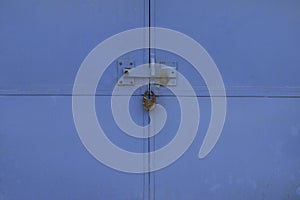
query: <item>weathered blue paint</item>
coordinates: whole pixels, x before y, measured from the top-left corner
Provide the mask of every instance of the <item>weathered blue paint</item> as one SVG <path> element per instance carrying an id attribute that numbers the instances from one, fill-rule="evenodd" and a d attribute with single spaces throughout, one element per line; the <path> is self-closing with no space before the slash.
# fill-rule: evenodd
<path id="1" fill-rule="evenodd" d="M 299 145 L 300 141 L 300 55 L 300 3 L 296 0 L 278 1 L 233 1 L 207 1 L 151 0 L 149 17 L 148 1 L 137 0 L 129 1 L 114 0 L 110 1 L 34 1 L 0 1 L 0 137 L 0 199 L 131 199 L 173 199 L 299 199 L 300 177 Z M 221 138 L 211 153 L 204 159 L 198 160 L 198 152 L 209 124 L 210 114 L 210 100 L 204 83 L 201 77 L 189 63 L 176 55 L 158 50 L 152 52 L 157 61 L 175 63 L 178 70 L 189 79 L 198 96 L 201 114 L 198 135 L 189 150 L 172 165 L 162 170 L 148 174 L 127 174 L 110 169 L 93 158 L 82 144 L 78 136 L 73 122 L 71 94 L 75 77 L 81 63 L 90 51 L 100 42 L 113 35 L 125 30 L 149 25 L 150 18 L 150 25 L 174 29 L 188 35 L 204 46 L 217 65 L 222 75 L 228 95 L 227 118 Z M 116 60 L 107 70 L 101 80 L 97 91 L 96 106 L 99 121 L 113 142 L 124 149 L 136 152 L 145 152 L 163 147 L 174 137 L 180 121 L 180 112 L 176 98 L 165 88 L 153 89 L 159 95 L 156 101 L 166 107 L 169 115 L 164 129 L 149 141 L 132 138 L 122 132 L 114 122 L 110 110 L 110 95 L 118 76 L 118 60 L 134 60 L 136 66 L 149 60 L 147 49 L 129 53 Z M 132 98 L 130 104 L 131 115 L 138 125 L 148 124 L 148 117 L 141 104 L 141 95 L 146 88 L 141 88 Z"/>

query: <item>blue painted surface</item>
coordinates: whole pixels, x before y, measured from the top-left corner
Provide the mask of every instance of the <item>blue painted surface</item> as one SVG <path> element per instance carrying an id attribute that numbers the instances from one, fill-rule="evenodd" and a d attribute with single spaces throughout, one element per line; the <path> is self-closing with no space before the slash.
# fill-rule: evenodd
<path id="1" fill-rule="evenodd" d="M 1 112 L 0 116 L 1 126 L 0 131 L 1 143 L 1 157 L 0 161 L 1 171 L 1 191 L 0 199 L 87 199 L 142 199 L 144 187 L 144 175 L 134 175 L 118 172 L 102 165 L 90 155 L 82 144 L 77 134 L 72 117 L 71 98 L 60 96 L 19 96 L 15 97 L 5 96 L 1 96 L 0 101 Z M 135 143 L 135 149 L 143 150 L 143 142 Z M 105 101 L 106 98 L 97 98 L 100 102 Z M 115 133 L 115 129 L 109 129 Z M 127 145 L 131 145 L 128 141 Z"/>
<path id="2" fill-rule="evenodd" d="M 298 192 L 300 181 L 300 147 L 300 115 L 300 81 L 299 77 L 300 69 L 300 37 L 300 1 L 188 1 L 190 2 L 162 0 L 155 2 L 155 20 L 151 26 L 165 27 L 180 31 L 193 38 L 205 48 L 214 60 L 222 75 L 228 95 L 228 107 L 226 122 L 220 140 L 210 154 L 204 160 L 199 160 L 197 156 L 209 123 L 210 111 L 210 102 L 204 81 L 188 62 L 178 56 L 162 51 L 156 51 L 157 60 L 177 62 L 178 70 L 188 78 L 199 96 L 200 110 L 200 127 L 197 137 L 189 150 L 176 162 L 166 169 L 155 173 L 152 177 L 154 182 L 153 189 L 156 199 L 300 199 Z M 152 142 L 153 148 L 158 148 L 166 144 L 174 130 L 170 129 L 164 130 Z M 160 101 L 169 108 L 173 106 L 174 98 L 170 92 L 159 88 L 156 92 L 165 97 L 161 97 Z M 181 114 L 169 114 L 171 121 L 177 121 Z M 173 113 L 173 109 L 169 109 L 169 113 Z"/>
<path id="3" fill-rule="evenodd" d="M 177 162 L 162 170 L 150 174 L 127 174 L 110 169 L 93 158 L 82 144 L 77 134 L 73 121 L 70 95 L 77 70 L 85 57 L 98 43 L 115 34 L 125 30 L 148 25 L 147 1 L 136 0 L 127 2 L 118 0 L 108 1 L 16 1 L 0 1 L 0 68 L 0 199 L 132 199 L 186 199 L 300 199 L 299 191 L 300 185 L 300 97 L 300 55 L 300 2 L 295 0 L 281 1 L 216 1 L 189 1 L 167 0 L 151 1 L 151 25 L 169 28 L 185 33 L 199 42 L 210 54 L 219 68 L 229 95 L 227 119 L 221 138 L 209 156 L 202 160 L 198 159 L 197 155 L 209 122 L 210 112 L 210 103 L 204 82 L 188 62 L 173 54 L 157 50 L 155 56 L 157 61 L 176 62 L 177 69 L 190 80 L 198 96 L 201 114 L 200 127 L 197 137 L 187 152 Z M 106 71 L 97 90 L 96 107 L 99 120 L 113 142 L 124 149 L 136 152 L 148 152 L 148 141 L 131 138 L 123 133 L 115 124 L 109 109 L 111 91 L 119 75 L 117 63 L 118 59 L 133 59 L 136 65 L 144 63 L 148 59 L 146 50 L 131 52 L 117 59 Z M 161 88 L 155 92 L 160 95 L 157 101 L 166 107 L 169 115 L 165 128 L 149 142 L 151 151 L 160 148 L 167 144 L 174 136 L 178 127 L 180 114 L 176 98 L 166 90 Z M 131 99 L 130 108 L 132 117 L 139 125 L 148 124 L 147 114 L 140 105 L 142 89 Z"/>
<path id="4" fill-rule="evenodd" d="M 152 24 L 152 26 L 164 27 L 176 30 L 188 35 L 201 44 L 208 52 L 214 60 L 218 67 L 222 75 L 228 94 L 237 96 L 241 95 L 245 96 L 266 95 L 286 96 L 299 95 L 299 90 L 300 81 L 299 77 L 300 27 L 300 2 L 296 0 L 292 0 L 284 1 L 280 0 L 254 1 L 237 1 L 233 0 L 225 1 L 214 0 L 210 1 L 201 1 L 193 0 L 188 2 L 178 1 L 162 0 L 160 1 L 154 1 L 155 6 L 154 11 L 155 19 Z M 178 61 L 178 69 L 186 73 L 188 77 L 194 77 L 193 72 L 183 69 L 189 67 L 187 62 L 158 51 L 157 58 L 161 60 Z M 194 87 L 204 86 L 204 83 L 198 78 L 192 78 Z"/>
<path id="5" fill-rule="evenodd" d="M 34 1 L 16 1 L 0 1 L 0 94 L 0 200 L 35 199 L 146 199 L 147 193 L 147 178 L 145 174 L 132 175 L 113 170 L 103 165 L 89 154 L 79 139 L 74 123 L 72 113 L 72 89 L 76 74 L 82 61 L 95 46 L 108 37 L 125 30 L 132 28 L 145 26 L 145 1 L 133 0 L 128 4 L 118 0 L 108 1 Z M 105 129 L 110 133 L 109 138 L 133 151 L 141 152 L 146 151 L 145 141 L 128 140 L 116 126 L 109 126 L 112 122 L 110 117 L 101 118 L 101 123 L 106 125 Z M 117 82 L 117 59 L 108 69 L 100 83 L 99 94 L 111 94 L 112 86 Z M 145 58 L 144 51 L 138 51 L 122 57 L 132 59 L 136 64 L 143 63 Z M 110 98 L 110 96 L 96 96 L 97 106 L 100 116 Z M 131 113 L 138 119 L 147 119 L 144 110 L 136 110 Z M 140 96 L 132 97 L 132 105 L 136 101 L 140 102 Z M 139 120 L 143 125 L 147 120 Z"/>
<path id="6" fill-rule="evenodd" d="M 299 158 L 300 126 L 300 102 L 299 98 L 258 98 L 253 97 L 249 98 L 241 97 L 228 98 L 228 106 L 227 119 L 221 137 L 214 149 L 206 158 L 199 160 L 197 156 L 209 123 L 208 118 L 210 114 L 210 102 L 209 98 L 203 97 L 199 97 L 201 116 L 198 134 L 192 145 L 186 153 L 172 165 L 164 170 L 159 171 L 154 173 L 155 189 L 156 199 L 268 199 L 298 199 L 297 191 L 300 181 L 300 162 Z M 167 129 L 160 133 L 155 140 L 156 148 L 166 144 L 168 140 L 164 139 L 172 136 L 172 130 Z M 171 101 L 172 103 L 174 97 L 162 97 L 160 103 L 167 104 Z"/>
<path id="7" fill-rule="evenodd" d="M 0 64 L 2 68 L 0 78 L 1 93 L 26 93 L 30 94 L 35 93 L 71 94 L 72 88 L 76 74 L 81 63 L 90 51 L 98 44 L 107 38 L 122 31 L 137 27 L 141 27 L 145 26 L 145 1 L 134 0 L 127 4 L 119 0 L 105 1 L 90 0 L 86 1 L 75 0 L 63 1 L 56 0 L 52 1 L 41 1 L 33 0 L 27 1 L 15 0 L 13 1 L 0 1 L 0 8 L 1 16 L 0 21 L 1 28 L 0 35 L 1 42 L 0 55 L 1 55 Z M 144 57 L 134 56 L 136 61 L 143 60 Z"/>

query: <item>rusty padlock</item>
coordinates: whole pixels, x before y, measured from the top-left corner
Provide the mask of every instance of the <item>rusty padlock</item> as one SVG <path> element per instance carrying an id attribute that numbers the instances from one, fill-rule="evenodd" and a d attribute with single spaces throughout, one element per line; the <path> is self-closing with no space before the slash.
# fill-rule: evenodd
<path id="1" fill-rule="evenodd" d="M 149 92 L 148 89 L 144 94 L 142 102 L 143 106 L 145 110 L 150 111 L 154 109 L 156 105 L 156 97 L 153 91 Z M 149 97 L 150 95 L 150 99 Z"/>

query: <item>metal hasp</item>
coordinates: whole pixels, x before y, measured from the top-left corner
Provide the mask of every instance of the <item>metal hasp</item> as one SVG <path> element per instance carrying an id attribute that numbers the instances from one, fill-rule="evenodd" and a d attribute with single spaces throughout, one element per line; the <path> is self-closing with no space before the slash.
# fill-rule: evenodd
<path id="1" fill-rule="evenodd" d="M 150 64 L 145 64 L 132 68 L 124 68 L 123 71 L 123 76 L 119 79 L 118 84 L 120 86 L 131 86 L 136 85 L 149 84 L 148 83 L 160 86 L 176 86 L 176 69 L 175 67 L 171 67 L 164 64 L 156 63 L 148 63 Z"/>

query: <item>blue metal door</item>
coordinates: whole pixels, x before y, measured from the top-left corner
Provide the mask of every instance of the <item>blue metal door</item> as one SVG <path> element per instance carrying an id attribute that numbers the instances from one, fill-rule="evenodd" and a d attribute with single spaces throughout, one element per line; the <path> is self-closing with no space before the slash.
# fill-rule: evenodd
<path id="1" fill-rule="evenodd" d="M 76 1 L 14 1 L 0 2 L 0 194 L 0 199 L 155 199 L 300 199 L 300 162 L 299 158 L 300 126 L 300 81 L 299 77 L 300 51 L 300 4 L 297 0 L 279 1 L 223 1 L 135 0 L 126 2 L 120 0 L 104 1 L 100 0 Z M 143 108 L 142 99 L 153 99 L 154 95 L 143 93 L 152 90 L 156 97 L 155 108 L 148 111 Z M 101 64 L 102 60 L 108 60 L 107 66 Z"/>
<path id="2" fill-rule="evenodd" d="M 137 0 L 126 2 L 118 0 L 108 1 L 97 1 L 93 0 L 85 1 L 14 1 L 0 1 L 0 64 L 1 68 L 0 79 L 0 128 L 0 199 L 6 200 L 21 199 L 147 199 L 148 193 L 148 181 L 147 174 L 132 174 L 120 172 L 105 166 L 95 159 L 87 150 L 78 136 L 74 123 L 72 113 L 72 91 L 76 75 L 83 61 L 92 49 L 107 38 L 122 31 L 137 27 L 148 26 L 148 2 Z M 135 65 L 143 63 L 149 58 L 144 49 L 136 52 L 126 54 L 111 63 L 101 78 L 95 97 L 97 113 L 100 121 L 109 138 L 117 145 L 134 152 L 147 152 L 147 141 L 128 138 L 115 124 L 109 110 L 112 90 L 117 80 L 120 65 L 130 65 L 129 60 L 133 60 Z M 135 122 L 141 125 L 148 123 L 147 114 L 143 109 L 131 109 Z M 141 98 L 138 93 L 131 98 L 130 105 L 140 104 Z M 146 162 L 141 164 L 148 166 Z M 88 94 L 82 93 L 83 97 Z"/>
<path id="3" fill-rule="evenodd" d="M 227 108 L 226 120 L 220 138 L 212 150 L 206 157 L 199 159 L 198 153 L 208 129 L 211 118 L 211 96 L 202 76 L 189 61 L 172 53 L 156 49 L 155 56 L 156 62 L 176 63 L 177 70 L 189 80 L 197 96 L 201 115 L 197 136 L 189 149 L 175 163 L 164 169 L 153 173 L 153 193 L 156 199 L 300 199 L 300 162 L 299 158 L 300 126 L 300 103 L 299 99 L 300 47 L 300 5 L 298 1 L 181 1 L 161 0 L 153 2 L 153 26 L 169 28 L 185 34 L 194 39 L 204 47 L 216 64 L 223 79 L 226 90 Z M 180 122 L 180 107 L 177 100 L 183 93 L 177 96 L 168 90 L 154 87 L 155 91 L 159 95 L 158 102 L 167 108 L 168 116 L 165 128 L 152 141 L 152 148 L 160 149 L 174 138 Z M 188 129 L 185 134 L 191 134 Z M 159 162 L 154 157 L 153 162 Z M 191 117 L 190 124 L 194 123 Z"/>

